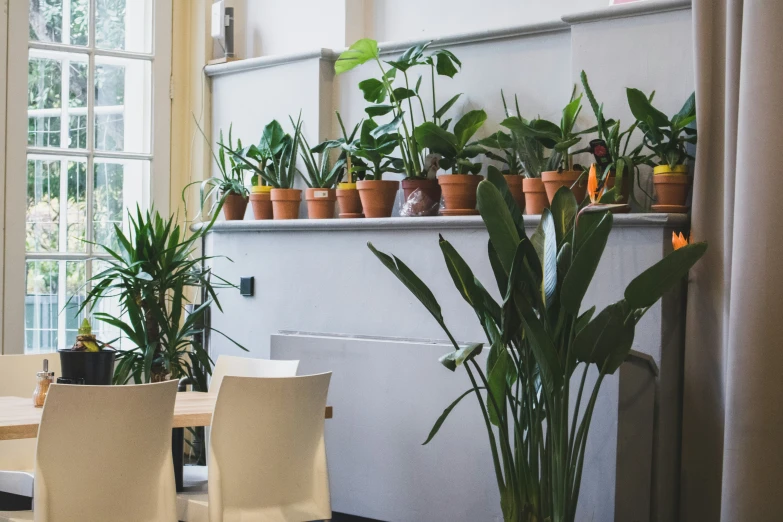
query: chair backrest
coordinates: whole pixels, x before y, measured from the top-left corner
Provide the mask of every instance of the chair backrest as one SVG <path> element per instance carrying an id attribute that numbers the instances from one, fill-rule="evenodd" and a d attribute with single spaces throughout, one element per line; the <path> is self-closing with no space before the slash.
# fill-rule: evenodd
<path id="1" fill-rule="evenodd" d="M 171 448 L 172 426 L 177 387 L 176 380 L 157 384 L 114 386 L 53 385 L 47 397 L 40 424 L 35 467 L 34 500 L 35 522 L 111 521 L 116 522 L 176 522 L 176 495 Z"/>
<path id="2" fill-rule="evenodd" d="M 47 354 L 21 355 L 0 355 L 0 396 L 12 396 L 29 398 L 32 406 L 32 396 L 36 386 L 36 373 L 42 371 L 44 358 L 49 360 L 49 371 L 55 372 L 55 379 L 60 376 L 60 363 L 59 354 L 55 353 Z M 34 439 L 0 441 L 0 470 L 7 471 L 29 471 L 33 470 L 36 443 Z"/>
<path id="3" fill-rule="evenodd" d="M 219 392 L 213 417 L 208 466 L 210 522 L 225 522 L 239 520 L 279 520 L 302 521 L 331 519 L 331 509 L 324 437 L 324 416 L 331 373 L 283 378 L 260 378 L 226 377 Z"/>
<path id="4" fill-rule="evenodd" d="M 291 377 L 296 375 L 299 362 L 298 360 L 287 361 L 281 360 L 257 359 L 243 357 L 220 355 L 213 370 L 208 392 L 214 393 L 218 393 L 221 384 L 225 376 L 252 377 Z"/>

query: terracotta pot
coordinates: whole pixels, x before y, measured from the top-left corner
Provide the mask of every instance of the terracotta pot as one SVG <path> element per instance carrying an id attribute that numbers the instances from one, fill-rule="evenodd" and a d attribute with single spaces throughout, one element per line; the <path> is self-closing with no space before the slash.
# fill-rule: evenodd
<path id="1" fill-rule="evenodd" d="M 306 189 L 305 197 L 307 202 L 308 216 L 311 219 L 329 219 L 334 218 L 336 197 L 336 189 L 310 188 Z"/>
<path id="2" fill-rule="evenodd" d="M 476 207 L 476 195 L 478 184 L 484 179 L 478 175 L 454 174 L 447 174 L 437 178 L 443 193 L 444 208 L 442 215 L 473 215 L 478 214 Z"/>
<path id="3" fill-rule="evenodd" d="M 510 192 L 519 207 L 520 211 L 524 211 L 525 207 L 525 196 L 523 190 L 523 183 L 524 177 L 521 175 L 504 175 L 504 178 L 508 186 Z"/>
<path id="4" fill-rule="evenodd" d="M 339 215 L 340 218 L 359 218 L 363 217 L 361 200 L 355 183 L 340 183 L 336 191 L 336 195 L 338 202 L 340 212 Z"/>
<path id="5" fill-rule="evenodd" d="M 251 188 L 250 200 L 255 220 L 268 220 L 273 218 L 273 211 L 270 197 L 271 187 L 269 186 L 259 186 Z"/>
<path id="6" fill-rule="evenodd" d="M 658 205 L 674 206 L 685 206 L 687 199 L 688 191 L 690 183 L 690 179 L 687 173 L 687 166 L 683 165 L 679 165 L 673 170 L 666 166 L 658 166 L 653 169 L 653 182 Z"/>
<path id="7" fill-rule="evenodd" d="M 582 202 L 586 196 L 587 184 L 587 173 L 583 173 L 579 171 L 547 171 L 542 173 L 542 180 L 546 188 L 547 195 L 551 203 L 558 189 L 564 186 L 571 189 L 578 203 Z"/>
<path id="8" fill-rule="evenodd" d="M 369 218 L 391 217 L 399 185 L 399 181 L 377 180 L 366 180 L 357 182 L 357 186 L 365 216 Z"/>
<path id="9" fill-rule="evenodd" d="M 543 181 L 539 178 L 524 178 L 522 181 L 522 187 L 525 199 L 525 213 L 529 215 L 535 215 L 542 214 L 544 209 L 549 207 L 550 204 Z"/>
<path id="10" fill-rule="evenodd" d="M 223 207 L 224 216 L 226 220 L 243 220 L 248 203 L 248 197 L 239 195 L 231 192 L 230 194 L 226 195 L 224 200 Z"/>
<path id="11" fill-rule="evenodd" d="M 271 198 L 273 209 L 273 219 L 277 220 L 288 219 L 297 219 L 299 215 L 299 209 L 301 201 L 301 190 L 297 189 L 285 189 L 273 188 L 271 191 Z"/>
<path id="12" fill-rule="evenodd" d="M 420 190 L 424 194 L 432 201 L 439 205 L 441 197 L 441 188 L 437 179 L 404 179 L 401 183 L 406 201 L 416 190 Z"/>

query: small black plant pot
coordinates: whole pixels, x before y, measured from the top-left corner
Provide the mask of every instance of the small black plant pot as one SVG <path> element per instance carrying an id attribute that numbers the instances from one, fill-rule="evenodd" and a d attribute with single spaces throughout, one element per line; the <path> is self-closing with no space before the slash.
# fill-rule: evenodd
<path id="1" fill-rule="evenodd" d="M 58 351 L 60 355 L 62 378 L 69 379 L 79 383 L 82 378 L 85 385 L 111 385 L 114 371 L 114 367 L 116 355 L 116 351 L 112 350 L 105 350 L 98 352 L 76 351 L 68 349 Z"/>

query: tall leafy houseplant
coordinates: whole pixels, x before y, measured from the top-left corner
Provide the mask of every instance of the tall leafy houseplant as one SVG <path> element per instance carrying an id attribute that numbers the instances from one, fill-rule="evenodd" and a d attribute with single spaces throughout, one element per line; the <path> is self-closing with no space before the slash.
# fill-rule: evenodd
<path id="1" fill-rule="evenodd" d="M 115 384 L 144 383 L 189 377 L 196 382 L 203 381 L 204 373 L 211 373 L 212 361 L 199 340 L 204 330 L 223 333 L 205 324 L 204 315 L 212 302 L 222 311 L 215 289 L 234 287 L 204 265 L 209 258 L 197 253 L 201 239 L 213 224 L 215 219 L 188 236 L 172 218 L 165 219 L 156 211 L 143 212 L 138 208 L 135 216 L 129 212 L 130 233 L 126 235 L 119 226 L 114 225 L 119 247 L 114 251 L 110 245 L 97 245 L 111 256 L 106 262 L 108 267 L 90 278 L 93 285 L 79 309 L 93 311 L 102 300 L 115 299 L 119 301 L 121 312 L 117 315 L 101 312 L 94 313 L 95 318 L 120 330 L 133 347 L 118 352 L 114 380 Z M 192 295 L 203 299 L 189 314 L 185 311 Z"/>
<path id="2" fill-rule="evenodd" d="M 439 304 L 429 288 L 399 259 L 367 245 L 380 260 L 417 297 L 449 337 L 454 350 L 440 358 L 440 363 L 452 372 L 463 366 L 470 380 L 470 388 L 446 408 L 433 427 L 425 443 L 432 440 L 452 410 L 464 397 L 475 397 L 486 428 L 505 522 L 571 522 L 575 521 L 589 429 L 602 381 L 618 369 L 631 351 L 636 326 L 647 311 L 671 288 L 679 283 L 707 249 L 704 243 L 693 244 L 676 250 L 635 278 L 626 288 L 623 298 L 595 314 L 595 307 L 585 309 L 584 298 L 599 263 L 611 231 L 613 217 L 607 204 L 580 208 L 572 193 L 563 187 L 557 193 L 550 210 L 544 211 L 537 231 L 528 238 L 520 212 L 501 176 L 491 174 L 478 187 L 479 210 L 489 233 L 488 255 L 502 301 L 495 300 L 454 247 L 442 236 L 439 243 L 447 268 L 460 295 L 474 310 L 486 336 L 489 351 L 485 369 L 476 360 L 485 344 L 460 345 L 447 327 Z M 591 390 L 585 377 L 592 367 L 599 374 Z M 575 403 L 569 402 L 575 390 Z"/>
<path id="3" fill-rule="evenodd" d="M 650 164 L 651 155 L 643 153 L 644 143 L 637 144 L 633 148 L 629 148 L 633 134 L 640 123 L 638 119 L 623 131 L 620 120 L 606 119 L 604 115 L 603 104 L 598 103 L 590 86 L 585 71 L 582 71 L 580 77 L 585 94 L 595 115 L 597 138 L 590 142 L 590 147 L 576 152 L 592 152 L 600 169 L 599 183 L 608 189 L 604 196 L 604 201 L 627 203 L 630 195 L 635 201 L 632 189 L 634 184 L 634 179 L 641 190 L 645 191 L 639 182 L 639 165 L 645 165 Z"/>
<path id="4" fill-rule="evenodd" d="M 686 160 L 694 158 L 687 150 L 688 144 L 695 145 L 697 141 L 697 131 L 692 126 L 696 118 L 695 94 L 691 94 L 679 111 L 670 118 L 652 105 L 653 94 L 649 97 L 637 89 L 627 88 L 627 97 L 632 114 L 639 120 L 639 127 L 644 134 L 644 143 L 653 153 L 659 164 L 653 170 L 653 181 L 659 204 L 652 209 L 664 212 L 683 212 L 687 210 L 685 206 L 690 181 L 687 172 Z"/>
<path id="5" fill-rule="evenodd" d="M 307 142 L 306 137 L 302 136 L 302 150 L 300 154 L 306 168 L 307 176 L 302 176 L 303 180 L 308 187 L 305 192 L 308 209 L 308 218 L 313 219 L 334 218 L 336 196 L 336 187 L 345 169 L 345 160 L 341 159 L 332 164 L 327 150 L 320 153 L 318 158 Z"/>

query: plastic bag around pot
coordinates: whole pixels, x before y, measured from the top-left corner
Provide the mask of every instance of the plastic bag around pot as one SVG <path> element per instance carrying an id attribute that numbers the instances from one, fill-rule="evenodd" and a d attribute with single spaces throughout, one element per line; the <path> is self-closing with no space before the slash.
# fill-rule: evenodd
<path id="1" fill-rule="evenodd" d="M 440 199 L 435 200 L 426 192 L 420 189 L 416 189 L 407 197 L 400 208 L 400 216 L 405 217 L 411 217 L 434 216 L 438 215 L 440 204 Z"/>

